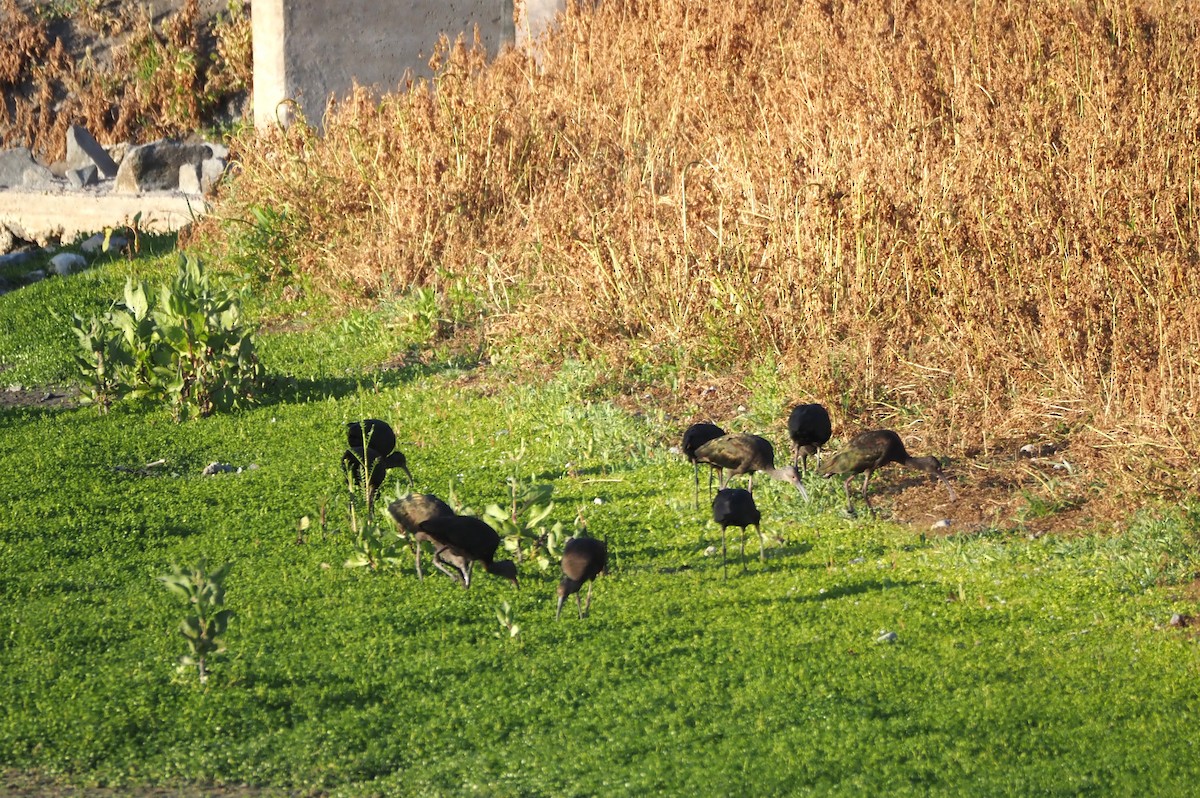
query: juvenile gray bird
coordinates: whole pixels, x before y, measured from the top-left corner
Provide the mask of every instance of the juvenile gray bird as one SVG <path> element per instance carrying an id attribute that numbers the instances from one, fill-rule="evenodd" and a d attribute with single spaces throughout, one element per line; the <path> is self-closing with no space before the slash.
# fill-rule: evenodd
<path id="1" fill-rule="evenodd" d="M 729 477 L 750 474 L 749 489 L 753 490 L 753 473 L 759 472 L 794 485 L 807 502 L 809 497 L 801 479 L 800 472 L 793 466 L 776 467 L 774 461 L 774 450 L 772 444 L 763 437 L 747 433 L 732 433 L 714 439 L 698 447 L 695 456 L 697 462 L 708 464 L 717 470 L 719 486 L 725 489 Z"/>
<path id="2" fill-rule="evenodd" d="M 557 588 L 557 598 L 556 621 L 560 616 L 562 607 L 567 597 L 572 594 L 576 594 L 578 614 L 582 620 L 585 611 L 589 611 L 593 581 L 597 575 L 607 570 L 607 542 L 586 537 L 573 537 L 568 540 L 564 546 L 561 564 L 563 576 Z M 580 605 L 579 592 L 586 581 L 588 584 L 586 609 Z"/>
<path id="3" fill-rule="evenodd" d="M 507 579 L 519 588 L 516 565 L 510 560 L 494 560 L 495 554 L 501 543 L 500 537 L 488 524 L 472 516 L 451 515 L 431 517 L 420 523 L 418 529 L 434 547 L 435 565 L 438 558 L 458 569 L 464 589 L 470 587 L 472 565 L 478 560 L 487 572 Z"/>
<path id="4" fill-rule="evenodd" d="M 865 473 L 861 494 L 867 508 L 871 509 L 867 493 L 867 487 L 874 471 L 890 463 L 895 463 L 928 473 L 941 481 L 945 486 L 952 501 L 957 498 L 952 487 L 943 474 L 940 462 L 936 457 L 914 457 L 909 454 L 897 433 L 890 430 L 873 430 L 858 434 L 820 470 L 821 475 L 828 478 L 837 475 L 845 475 L 844 488 L 847 500 L 847 512 L 853 514 L 850 490 L 850 483 L 856 474 Z"/>
<path id="5" fill-rule="evenodd" d="M 389 514 L 400 528 L 409 536 L 413 543 L 416 571 L 419 578 L 423 580 L 421 544 L 426 541 L 431 542 L 436 556 L 436 543 L 420 528 L 421 524 L 432 518 L 448 518 L 456 515 L 452 508 L 439 498 L 431 494 L 409 494 L 390 503 L 387 508 Z M 460 575 L 449 571 L 438 557 L 434 556 L 433 565 L 457 581 Z"/>

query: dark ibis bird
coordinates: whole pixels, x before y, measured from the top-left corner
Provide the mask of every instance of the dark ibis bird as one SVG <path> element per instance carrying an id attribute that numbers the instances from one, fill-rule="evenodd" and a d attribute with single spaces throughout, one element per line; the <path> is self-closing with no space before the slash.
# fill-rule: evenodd
<path id="1" fill-rule="evenodd" d="M 396 449 L 397 441 L 395 433 L 388 423 L 379 419 L 366 419 L 347 423 L 347 446 L 351 448 L 369 448 L 384 455 Z"/>
<path id="2" fill-rule="evenodd" d="M 478 561 L 488 573 L 506 578 L 519 587 L 516 565 L 510 560 L 494 560 L 495 554 L 501 543 L 500 537 L 486 522 L 471 516 L 452 515 L 431 517 L 418 524 L 418 529 L 433 546 L 435 563 L 439 560 L 456 568 L 464 588 L 470 587 L 472 565 Z"/>
<path id="3" fill-rule="evenodd" d="M 873 430 L 860 433 L 851 439 L 819 472 L 824 476 L 845 475 L 844 488 L 847 500 L 847 513 L 853 513 L 850 491 L 850 484 L 856 474 L 865 474 L 861 492 L 864 503 L 870 509 L 867 487 L 874 470 L 891 463 L 896 463 L 928 473 L 941 481 L 946 487 L 952 500 L 957 499 L 953 489 L 943 474 L 939 460 L 931 456 L 913 457 L 907 451 L 898 434 L 891 430 Z"/>
<path id="4" fill-rule="evenodd" d="M 753 524 L 760 539 L 760 561 L 765 559 L 765 541 L 760 526 L 760 513 L 755 504 L 752 494 L 747 490 L 739 488 L 726 488 L 718 491 L 714 498 L 712 508 L 714 521 L 722 528 L 722 562 L 723 576 L 726 576 L 726 527 L 731 526 L 741 527 L 742 532 L 740 554 L 742 559 L 743 569 L 745 569 L 745 528 Z"/>
<path id="5" fill-rule="evenodd" d="M 696 450 L 702 445 L 714 439 L 726 435 L 725 431 L 717 425 L 705 422 L 690 425 L 684 432 L 681 445 L 682 452 L 694 466 L 694 496 L 693 507 L 698 507 L 698 474 L 699 464 L 696 458 Z M 709 477 L 709 490 L 711 494 L 712 482 L 712 472 L 710 468 Z"/>
<path id="6" fill-rule="evenodd" d="M 808 455 L 817 455 L 819 464 L 820 450 L 830 439 L 832 430 L 830 418 L 826 408 L 819 403 L 799 404 L 792 409 L 788 419 L 788 432 L 792 443 L 793 455 L 793 466 L 799 465 L 802 473 L 806 471 Z"/>
<path id="7" fill-rule="evenodd" d="M 572 537 L 565 543 L 561 564 L 563 575 L 557 589 L 557 599 L 556 620 L 558 620 L 564 603 L 567 597 L 572 594 L 576 594 L 578 614 L 582 620 L 586 611 L 590 611 L 592 585 L 596 576 L 607 570 L 607 544 L 603 541 L 587 537 Z M 586 609 L 581 605 L 579 593 L 584 582 L 588 582 Z"/>
<path id="8" fill-rule="evenodd" d="M 426 533 L 421 530 L 420 525 L 431 518 L 448 518 L 456 515 L 452 508 L 439 498 L 431 494 L 409 494 L 390 503 L 387 508 L 388 512 L 400 529 L 408 535 L 413 543 L 416 571 L 419 578 L 423 579 L 422 568 L 422 541 L 428 541 L 434 546 L 436 555 L 436 544 Z M 435 566 L 454 579 L 459 579 L 459 574 L 448 571 L 435 555 L 433 562 Z"/>
<path id="9" fill-rule="evenodd" d="M 776 467 L 774 461 L 774 448 L 768 440 L 756 435 L 745 433 L 732 433 L 710 440 L 697 448 L 695 458 L 697 462 L 708 464 L 717 470 L 720 489 L 726 487 L 728 478 L 744 474 L 750 474 L 749 489 L 753 490 L 753 473 L 759 472 L 794 485 L 807 502 L 809 497 L 802 483 L 799 470 L 792 466 Z"/>
<path id="10" fill-rule="evenodd" d="M 415 483 L 408 467 L 405 455 L 396 448 L 396 435 L 386 422 L 376 419 L 367 419 L 361 422 L 351 422 L 347 428 L 347 448 L 342 457 L 342 468 L 348 474 L 351 485 L 365 485 L 369 511 L 373 504 L 374 495 L 383 484 L 388 470 L 394 468 L 402 469 L 408 478 L 410 490 Z"/>

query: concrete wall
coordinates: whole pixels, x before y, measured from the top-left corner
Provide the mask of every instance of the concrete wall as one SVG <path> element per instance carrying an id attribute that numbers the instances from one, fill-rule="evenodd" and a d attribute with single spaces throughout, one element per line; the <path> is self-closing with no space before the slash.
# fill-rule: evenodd
<path id="1" fill-rule="evenodd" d="M 291 122 L 291 101 L 298 103 L 308 121 L 318 127 L 329 96 L 344 96 L 354 81 L 382 92 L 397 89 L 408 71 L 417 76 L 429 75 L 428 61 L 439 35 L 444 32 L 453 41 L 460 33 L 471 39 L 476 25 L 489 54 L 495 55 L 503 45 L 537 35 L 565 4 L 565 0 L 519 0 L 515 20 L 513 0 L 405 0 L 401 2 L 371 2 L 355 0 L 333 3 L 310 0 L 252 0 L 254 83 L 253 111 L 257 127 Z"/>

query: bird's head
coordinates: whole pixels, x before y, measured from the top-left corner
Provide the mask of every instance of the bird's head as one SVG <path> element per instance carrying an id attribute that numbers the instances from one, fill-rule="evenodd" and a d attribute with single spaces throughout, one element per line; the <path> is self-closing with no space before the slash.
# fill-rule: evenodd
<path id="1" fill-rule="evenodd" d="M 780 469 L 780 474 L 784 480 L 794 485 L 806 501 L 809 501 L 809 496 L 802 480 L 801 472 L 794 466 L 789 465 Z"/>
<path id="2" fill-rule="evenodd" d="M 910 458 L 907 463 L 909 467 L 926 472 L 934 476 L 940 476 L 942 473 L 942 467 L 940 462 L 936 457 L 929 456 Z"/>
<path id="3" fill-rule="evenodd" d="M 941 463 L 936 457 L 928 456 L 911 458 L 907 462 L 908 466 L 925 472 L 935 477 L 944 484 L 952 500 L 956 500 L 957 498 L 955 491 L 943 473 Z"/>
<path id="4" fill-rule="evenodd" d="M 519 584 L 516 565 L 512 560 L 501 560 L 495 561 L 486 566 L 486 570 L 493 575 L 501 576 L 512 582 L 515 587 L 519 588 Z"/>

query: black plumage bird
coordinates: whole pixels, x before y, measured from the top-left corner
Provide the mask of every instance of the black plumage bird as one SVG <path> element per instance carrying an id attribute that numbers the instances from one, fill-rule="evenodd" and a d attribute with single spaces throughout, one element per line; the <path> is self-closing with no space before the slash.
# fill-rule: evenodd
<path id="1" fill-rule="evenodd" d="M 806 471 L 808 456 L 816 454 L 820 462 L 820 448 L 826 444 L 831 436 L 832 429 L 829 415 L 825 407 L 816 403 L 796 405 L 792 410 L 788 419 L 788 432 L 792 443 L 793 455 L 793 466 L 800 465 L 802 473 Z"/>
<path id="2" fill-rule="evenodd" d="M 494 560 L 495 554 L 501 543 L 500 537 L 488 524 L 472 516 L 454 515 L 431 517 L 418 524 L 418 529 L 434 547 L 435 566 L 438 559 L 453 566 L 458 570 L 464 588 L 470 587 L 472 565 L 479 561 L 488 573 L 506 578 L 519 587 L 516 566 L 511 560 Z"/>
<path id="3" fill-rule="evenodd" d="M 765 541 L 760 526 L 761 515 L 756 506 L 752 495 L 749 491 L 739 488 L 726 488 L 719 491 L 714 498 L 712 507 L 714 521 L 722 528 L 722 560 L 723 576 L 726 575 L 726 527 L 731 526 L 740 527 L 742 531 L 740 553 L 744 570 L 745 568 L 745 528 L 753 524 L 760 539 L 760 561 L 765 561 Z"/>
<path id="4" fill-rule="evenodd" d="M 824 476 L 845 475 L 844 488 L 847 500 L 847 513 L 853 513 L 850 492 L 850 483 L 856 474 L 865 473 L 861 494 L 867 508 L 871 509 L 867 493 L 867 487 L 874 471 L 890 463 L 895 463 L 928 473 L 941 481 L 946 487 L 952 500 L 957 499 L 953 489 L 943 474 L 940 462 L 935 456 L 913 457 L 907 451 L 898 434 L 891 430 L 874 430 L 861 433 L 852 438 L 819 472 Z"/>
<path id="5" fill-rule="evenodd" d="M 437 545 L 421 528 L 421 524 L 432 518 L 447 518 L 457 516 L 453 509 L 439 498 L 431 494 L 409 494 L 390 503 L 387 508 L 389 514 L 400 528 L 406 533 L 413 543 L 416 571 L 419 578 L 423 580 L 422 565 L 422 543 L 428 540 L 434 547 L 433 565 L 454 579 L 459 580 L 459 574 L 450 572 L 436 555 Z"/>
<path id="6" fill-rule="evenodd" d="M 770 442 L 759 436 L 746 433 L 732 433 L 710 440 L 697 448 L 695 456 L 697 462 L 708 464 L 717 470 L 720 488 L 726 488 L 728 478 L 744 474 L 750 474 L 749 487 L 752 492 L 754 472 L 760 472 L 777 479 L 793 484 L 807 501 L 809 497 L 802 483 L 799 470 L 792 466 L 776 467 L 774 461 L 774 448 Z"/>
<path id="7" fill-rule="evenodd" d="M 397 439 L 393 430 L 387 422 L 377 419 L 366 419 L 347 423 L 347 446 L 351 448 L 369 448 L 386 455 L 396 449 Z"/>
<path id="8" fill-rule="evenodd" d="M 342 457 L 342 468 L 347 473 L 351 486 L 365 486 L 369 512 L 373 505 L 374 495 L 383 484 L 388 470 L 398 468 L 405 472 L 411 489 L 414 483 L 405 455 L 396 448 L 396 435 L 386 422 L 376 419 L 367 419 L 361 422 L 353 422 L 347 425 L 347 448 Z"/>
<path id="9" fill-rule="evenodd" d="M 564 545 L 561 567 L 563 575 L 557 589 L 557 599 L 556 620 L 558 620 L 565 600 L 571 593 L 576 595 L 579 618 L 583 618 L 585 611 L 590 611 L 592 585 L 596 576 L 607 569 L 607 542 L 586 537 L 572 537 Z M 579 593 L 584 582 L 588 582 L 586 609 L 581 605 Z"/>
<path id="10" fill-rule="evenodd" d="M 705 422 L 690 425 L 684 432 L 681 444 L 681 450 L 694 467 L 694 496 L 693 507 L 698 507 L 698 475 L 699 463 L 696 458 L 696 450 L 705 443 L 725 435 L 725 431 L 717 425 Z M 709 477 L 709 488 L 710 494 L 712 487 L 712 472 L 710 468 Z"/>

